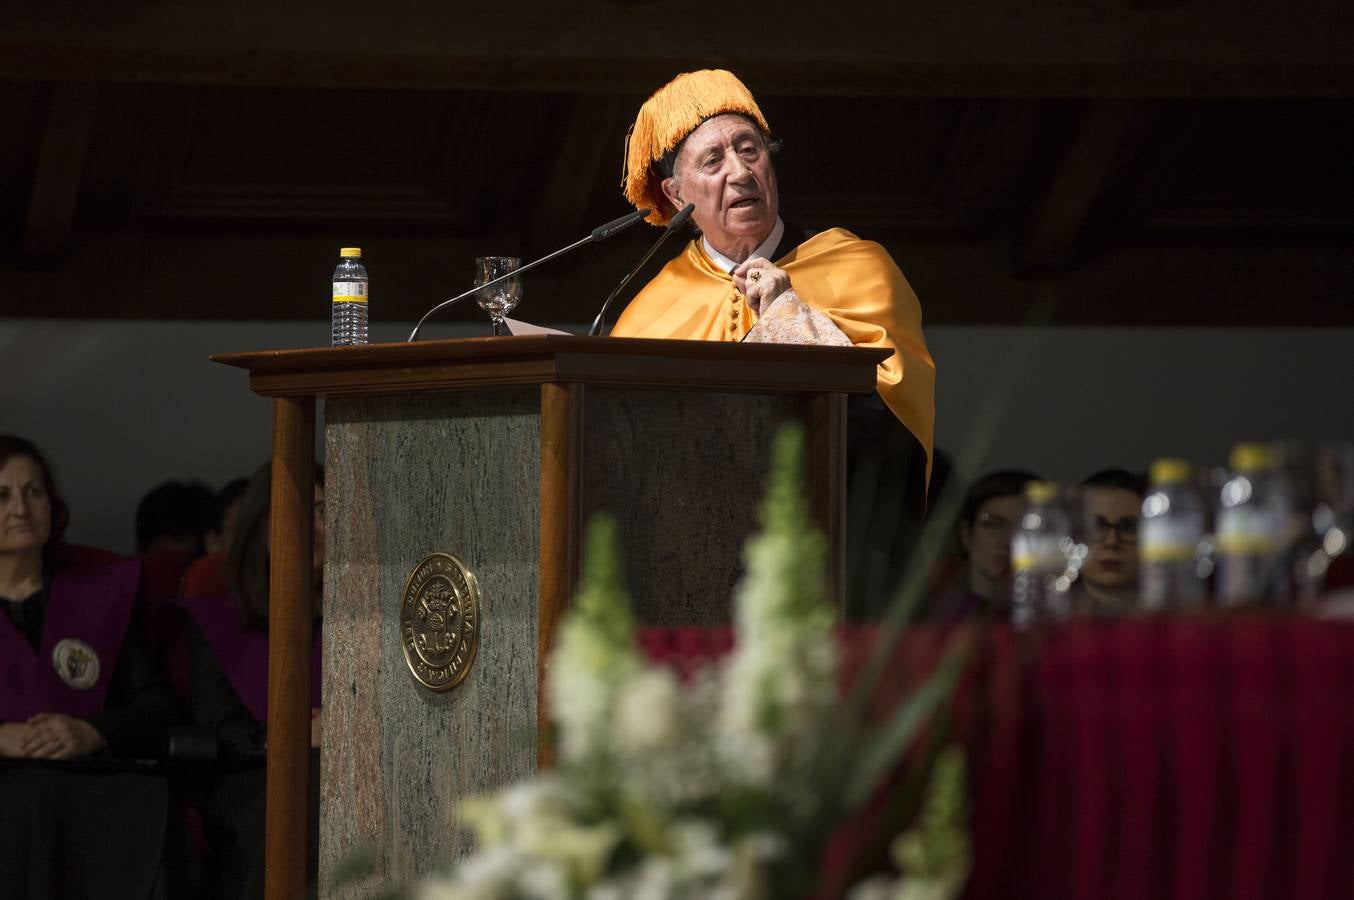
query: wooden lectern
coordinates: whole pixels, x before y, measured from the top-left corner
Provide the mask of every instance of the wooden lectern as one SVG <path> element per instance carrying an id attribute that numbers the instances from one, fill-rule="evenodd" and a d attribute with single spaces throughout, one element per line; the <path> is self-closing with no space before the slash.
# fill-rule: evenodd
<path id="1" fill-rule="evenodd" d="M 872 391 L 884 350 L 580 337 L 548 335 L 233 354 L 212 359 L 249 370 L 251 391 L 274 399 L 274 426 L 266 893 L 270 900 L 291 900 L 304 892 L 307 802 L 314 400 L 325 397 L 326 482 L 321 793 L 321 887 L 337 863 L 361 847 L 377 847 L 390 877 L 410 880 L 463 856 L 470 839 L 453 825 L 455 802 L 530 775 L 537 766 L 544 660 L 578 574 L 582 527 L 592 513 L 606 510 L 618 519 L 628 583 L 639 622 L 658 626 L 726 622 L 727 605 L 740 571 L 742 543 L 753 528 L 773 432 L 784 420 L 803 420 L 810 438 L 810 481 L 816 513 L 825 528 L 838 597 L 841 593 L 845 488 L 846 393 Z M 475 573 L 482 596 L 479 650 L 466 679 L 449 692 L 434 692 L 415 681 L 402 656 L 400 609 L 407 582 L 421 559 L 439 551 L 459 558 Z"/>

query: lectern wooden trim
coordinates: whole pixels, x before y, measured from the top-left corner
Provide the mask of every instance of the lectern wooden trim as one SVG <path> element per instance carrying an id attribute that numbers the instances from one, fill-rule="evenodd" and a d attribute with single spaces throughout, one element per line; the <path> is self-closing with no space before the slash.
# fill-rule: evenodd
<path id="1" fill-rule="evenodd" d="M 289 900 L 304 891 L 308 765 L 312 515 L 314 399 L 476 390 L 515 385 L 540 385 L 540 533 L 538 591 L 538 692 L 556 625 L 575 582 L 582 521 L 584 414 L 588 390 L 621 386 L 662 390 L 807 394 L 815 509 L 827 530 L 840 592 L 844 506 L 845 394 L 873 391 L 876 365 L 889 355 L 885 350 L 602 338 L 546 335 L 213 355 L 214 361 L 248 370 L 251 391 L 274 399 L 272 548 L 274 554 L 270 586 L 269 755 L 265 890 L 269 900 Z"/>
<path id="2" fill-rule="evenodd" d="M 251 391 L 264 396 L 356 396 L 411 391 L 476 388 L 482 386 L 558 382 L 768 392 L 867 392 L 874 388 L 874 365 L 888 357 L 888 351 L 852 348 L 539 335 L 506 338 L 493 337 L 337 348 L 323 348 L 215 355 L 213 361 L 249 370 Z"/>
<path id="3" fill-rule="evenodd" d="M 266 777 L 265 892 L 268 897 L 301 897 L 305 888 L 306 827 L 309 820 L 308 786 L 311 652 L 313 623 L 313 562 L 314 430 L 315 398 L 274 398 L 270 541 L 270 597 L 286 598 L 282 603 L 269 603 L 269 649 L 268 720 L 270 745 Z"/>

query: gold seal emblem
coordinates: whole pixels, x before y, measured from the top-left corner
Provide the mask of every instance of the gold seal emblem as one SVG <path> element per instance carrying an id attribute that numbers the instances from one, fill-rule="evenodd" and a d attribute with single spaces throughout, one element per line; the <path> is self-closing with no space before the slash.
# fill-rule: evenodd
<path id="1" fill-rule="evenodd" d="M 401 640 L 404 658 L 413 676 L 427 688 L 440 692 L 451 690 L 466 677 L 475 658 L 479 641 L 480 623 L 480 594 L 474 574 L 458 559 L 448 554 L 436 553 L 426 557 L 415 567 L 406 584 L 401 609 Z"/>
<path id="2" fill-rule="evenodd" d="M 100 661 L 98 655 L 90 645 L 78 639 L 68 638 L 58 641 L 53 650 L 52 659 L 53 665 L 62 681 L 72 688 L 79 690 L 90 690 L 97 684 L 100 673 Z"/>

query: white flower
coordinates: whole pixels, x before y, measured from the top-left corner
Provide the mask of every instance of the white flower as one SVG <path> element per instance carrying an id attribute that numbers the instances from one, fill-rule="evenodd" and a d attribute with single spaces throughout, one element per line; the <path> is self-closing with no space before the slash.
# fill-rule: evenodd
<path id="1" fill-rule="evenodd" d="M 584 895 L 586 900 L 628 900 L 628 880 L 616 878 L 611 878 L 589 887 Z"/>
<path id="2" fill-rule="evenodd" d="M 522 896 L 528 900 L 568 900 L 570 893 L 566 874 L 560 865 L 548 862 L 537 862 L 524 866 L 517 880 L 517 886 Z"/>
<path id="3" fill-rule="evenodd" d="M 638 657 L 631 651 L 621 650 L 589 633 L 577 623 L 569 622 L 562 629 L 558 648 L 550 663 L 548 682 L 551 710 L 557 724 L 562 759 L 571 762 L 595 758 L 606 754 L 620 685 L 624 684 L 639 668 Z"/>
<path id="4" fill-rule="evenodd" d="M 632 886 L 630 897 L 634 900 L 668 900 L 680 895 L 676 876 L 670 861 L 662 857 L 651 856 L 644 859 L 639 869 L 638 876 Z"/>
<path id="5" fill-rule="evenodd" d="M 846 896 L 846 900 L 894 900 L 894 895 L 897 890 L 897 886 L 893 880 L 885 876 L 875 876 L 853 887 Z"/>
<path id="6" fill-rule="evenodd" d="M 719 841 L 716 829 L 710 823 L 693 820 L 685 820 L 676 824 L 673 829 L 674 855 L 684 869 L 697 878 L 717 877 L 727 869 L 730 859 L 729 849 Z"/>
<path id="7" fill-rule="evenodd" d="M 744 838 L 744 844 L 752 858 L 764 863 L 774 862 L 785 856 L 787 849 L 787 843 L 783 835 L 772 831 L 760 831 L 751 834 Z"/>
<path id="8" fill-rule="evenodd" d="M 520 854 L 507 846 L 489 849 L 470 858 L 458 870 L 458 880 L 461 886 L 474 892 L 472 896 L 489 898 L 503 895 L 508 889 L 522 862 Z"/>
<path id="9" fill-rule="evenodd" d="M 434 877 L 421 882 L 417 887 L 414 896 L 416 900 L 460 900 L 465 895 L 457 889 L 448 878 Z"/>
<path id="10" fill-rule="evenodd" d="M 605 871 L 612 853 L 622 837 L 621 828 L 610 822 L 589 826 L 579 825 L 574 819 L 561 816 L 543 816 L 525 822 L 519 836 L 519 843 L 523 852 L 530 857 L 559 864 L 573 881 L 582 884 L 591 884 L 598 880 Z"/>
<path id="11" fill-rule="evenodd" d="M 513 881 L 523 862 L 519 854 L 507 847 L 496 847 L 481 850 L 461 863 L 449 879 L 438 878 L 426 880 L 419 886 L 418 900 L 512 900 L 515 893 Z"/>
<path id="12" fill-rule="evenodd" d="M 962 891 L 964 879 L 922 879 L 903 876 L 895 881 L 883 876 L 877 876 L 853 887 L 846 896 L 847 900 L 954 900 Z"/>
<path id="13" fill-rule="evenodd" d="M 680 728 L 679 689 L 675 675 L 666 669 L 650 668 L 639 672 L 621 685 L 615 719 L 615 738 L 617 750 L 623 757 L 638 758 L 664 750 L 677 740 Z"/>
<path id="14" fill-rule="evenodd" d="M 585 895 L 586 900 L 671 900 L 682 895 L 669 862 L 661 857 L 650 856 L 644 858 L 639 865 L 614 875 L 589 888 Z"/>
<path id="15" fill-rule="evenodd" d="M 595 768 L 605 767 L 610 755 L 611 721 L 615 711 L 618 688 L 643 667 L 634 643 L 633 621 L 622 581 L 613 520 L 600 515 L 589 523 L 583 575 L 572 610 L 560 626 L 558 643 L 550 659 L 547 682 L 549 702 L 559 729 L 560 758 L 566 763 L 586 762 Z"/>
<path id="16" fill-rule="evenodd" d="M 547 812 L 552 813 L 562 813 L 568 806 L 567 792 L 557 779 L 549 775 L 543 775 L 532 781 L 519 783 L 508 788 L 500 795 L 500 805 L 506 817 L 511 821 L 520 823 Z"/>
<path id="17" fill-rule="evenodd" d="M 541 775 L 534 780 L 513 785 L 495 796 L 467 798 L 460 806 L 459 817 L 474 830 L 481 846 L 492 847 L 519 842 L 521 832 L 535 819 L 545 817 L 559 818 L 568 816 L 569 797 L 565 787 L 552 775 Z"/>
<path id="18" fill-rule="evenodd" d="M 805 572 L 803 540 L 792 534 L 768 532 L 749 541 L 746 553 L 748 571 L 737 592 L 737 644 L 728 669 L 725 694 L 720 711 L 720 743 L 723 757 L 733 777 L 751 785 L 771 786 L 797 764 L 809 758 L 817 743 L 821 722 L 836 699 L 836 653 L 830 628 L 832 617 L 822 595 L 803 583 L 816 577 L 814 571 Z"/>

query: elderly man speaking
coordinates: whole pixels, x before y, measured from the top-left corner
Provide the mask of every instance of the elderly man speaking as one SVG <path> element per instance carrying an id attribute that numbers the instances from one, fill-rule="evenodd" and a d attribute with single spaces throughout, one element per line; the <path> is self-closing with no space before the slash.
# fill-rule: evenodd
<path id="1" fill-rule="evenodd" d="M 652 208 L 648 221 L 663 226 L 683 206 L 694 204 L 692 219 L 702 234 L 652 280 L 625 309 L 612 332 L 613 336 L 869 346 L 894 351 L 877 370 L 877 394 L 923 449 L 928 464 L 933 442 L 935 367 L 922 334 L 920 303 L 898 267 L 882 247 L 836 227 L 809 237 L 791 233 L 779 216 L 779 196 L 768 124 L 748 89 L 730 71 L 705 69 L 680 75 L 645 101 L 627 140 L 625 197 L 638 208 Z M 924 487 L 917 485 L 908 494 L 924 496 Z"/>

